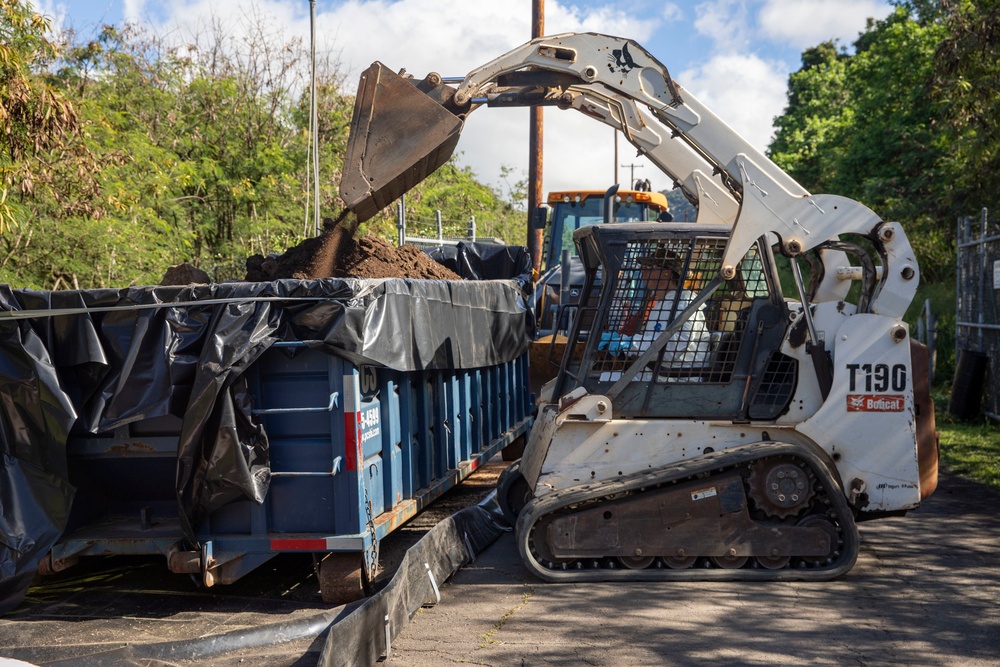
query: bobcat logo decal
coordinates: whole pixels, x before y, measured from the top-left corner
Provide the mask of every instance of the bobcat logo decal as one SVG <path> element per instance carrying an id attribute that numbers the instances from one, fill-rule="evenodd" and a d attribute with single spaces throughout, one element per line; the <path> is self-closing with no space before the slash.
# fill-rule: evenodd
<path id="1" fill-rule="evenodd" d="M 624 43 L 621 49 L 614 49 L 609 57 L 609 61 L 608 67 L 611 72 L 620 72 L 626 75 L 633 69 L 637 67 L 628 49 L 628 44 Z"/>

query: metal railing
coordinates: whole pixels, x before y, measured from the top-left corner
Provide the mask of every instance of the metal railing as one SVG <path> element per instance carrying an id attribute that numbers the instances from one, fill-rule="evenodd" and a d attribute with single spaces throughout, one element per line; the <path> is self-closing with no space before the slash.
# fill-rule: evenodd
<path id="1" fill-rule="evenodd" d="M 930 356 L 930 362 L 929 366 L 930 376 L 929 381 L 932 386 L 934 385 L 937 357 L 936 343 L 937 341 L 937 319 L 932 311 L 930 299 L 926 299 L 920 314 L 917 319 L 916 324 L 916 336 L 917 340 L 927 345 Z"/>
<path id="2" fill-rule="evenodd" d="M 460 237 L 444 237 L 444 223 L 441 210 L 435 211 L 435 224 L 436 236 L 432 237 L 413 232 L 418 231 L 418 225 L 412 220 L 407 217 L 405 195 L 397 203 L 397 245 L 409 244 L 424 246 L 454 245 L 461 241 L 477 242 L 477 237 L 475 216 L 471 215 L 465 225 L 466 236 Z M 488 242 L 496 242 L 498 239 L 481 239 Z"/>

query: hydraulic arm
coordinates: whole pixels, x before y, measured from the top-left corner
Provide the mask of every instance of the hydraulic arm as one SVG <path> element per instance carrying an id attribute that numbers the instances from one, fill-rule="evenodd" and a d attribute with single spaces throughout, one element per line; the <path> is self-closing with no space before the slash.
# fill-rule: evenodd
<path id="1" fill-rule="evenodd" d="M 698 222 L 723 222 L 733 228 L 717 272 L 722 280 L 732 279 L 738 261 L 759 237 L 773 233 L 783 253 L 791 258 L 818 249 L 823 276 L 811 295 L 812 301 L 841 300 L 847 292 L 845 282 L 832 277 L 848 263 L 841 249 L 822 247 L 842 234 L 858 234 L 872 239 L 885 269 L 866 304 L 872 313 L 902 316 L 918 285 L 917 264 L 901 227 L 885 224 L 865 205 L 837 195 L 812 195 L 710 111 L 671 77 L 666 67 L 633 40 L 593 33 L 569 33 L 535 39 L 470 72 L 455 89 L 433 73 L 420 82 L 402 78 L 375 62 L 361 77 L 341 191 L 346 204 L 364 221 L 447 161 L 457 144 L 465 116 L 479 106 L 518 106 L 549 105 L 575 109 L 621 131 L 627 140 L 668 175 L 698 207 Z"/>

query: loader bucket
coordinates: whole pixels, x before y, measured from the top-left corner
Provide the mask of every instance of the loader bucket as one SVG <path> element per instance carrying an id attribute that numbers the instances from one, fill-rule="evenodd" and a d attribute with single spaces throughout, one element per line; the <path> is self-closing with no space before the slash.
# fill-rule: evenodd
<path id="1" fill-rule="evenodd" d="M 454 152 L 464 123 L 463 114 L 458 115 L 442 105 L 450 104 L 455 89 L 441 85 L 439 76 L 431 75 L 421 82 L 405 78 L 392 72 L 379 62 L 374 62 L 361 76 L 352 118 L 341 183 L 341 196 L 348 208 L 354 211 L 359 222 L 369 219 L 424 179 L 448 160 Z"/>

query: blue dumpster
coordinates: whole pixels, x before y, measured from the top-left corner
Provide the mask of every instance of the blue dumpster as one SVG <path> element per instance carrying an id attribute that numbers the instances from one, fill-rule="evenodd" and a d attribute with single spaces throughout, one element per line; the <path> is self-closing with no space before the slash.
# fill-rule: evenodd
<path id="1" fill-rule="evenodd" d="M 90 555 L 163 554 L 172 572 L 198 575 L 206 585 L 231 583 L 282 551 L 313 552 L 321 558 L 320 579 L 325 599 L 342 599 L 375 575 L 378 542 L 495 454 L 528 432 L 531 420 L 527 359 L 531 319 L 521 282 L 505 281 L 326 280 L 58 292 L 0 289 L 0 441 L 5 453 L 0 483 L 15 491 L 0 500 L 10 534 L 0 548 L 0 608 L 15 606 L 35 571 L 59 571 Z"/>

